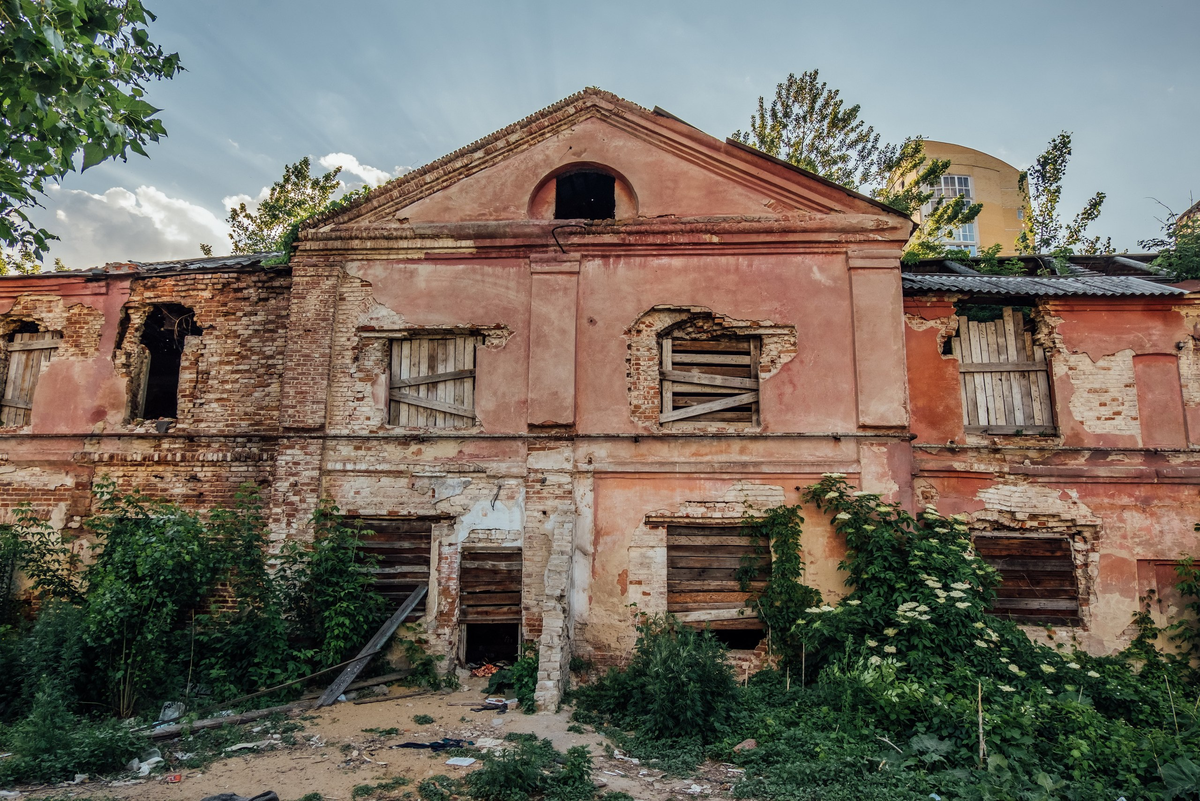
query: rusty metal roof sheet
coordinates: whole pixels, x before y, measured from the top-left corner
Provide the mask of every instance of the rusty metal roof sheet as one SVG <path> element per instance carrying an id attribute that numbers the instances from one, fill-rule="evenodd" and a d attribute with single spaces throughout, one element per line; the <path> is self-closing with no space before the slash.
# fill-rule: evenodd
<path id="1" fill-rule="evenodd" d="M 1119 297 L 1142 296 L 1171 296 L 1188 294 L 1183 289 L 1130 276 L 1086 275 L 1046 277 L 903 273 L 902 278 L 903 288 L 906 293 L 952 292 L 979 295 L 1006 296 L 1102 296 Z"/>

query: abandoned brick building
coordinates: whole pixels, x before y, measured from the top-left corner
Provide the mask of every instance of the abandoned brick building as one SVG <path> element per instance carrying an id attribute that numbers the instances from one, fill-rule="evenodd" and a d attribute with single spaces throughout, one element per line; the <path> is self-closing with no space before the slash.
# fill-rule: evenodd
<path id="1" fill-rule="evenodd" d="M 743 515 L 799 500 L 799 490 L 829 470 L 909 507 L 930 503 L 969 517 L 979 551 L 1008 577 L 996 610 L 1104 652 L 1122 645 L 1139 595 L 1152 588 L 1169 598 L 1170 561 L 1195 547 L 1200 469 L 1200 296 L 1157 280 L 1139 258 L 1075 259 L 1065 275 L 985 276 L 965 265 L 928 262 L 901 270 L 900 254 L 913 223 L 892 209 L 733 142 L 714 139 L 661 110 L 648 111 L 604 92 L 588 89 L 306 224 L 286 266 L 237 256 L 0 279 L 0 367 L 6 380 L 0 418 L 0 506 L 28 501 L 83 547 L 91 486 L 100 476 L 201 510 L 227 502 L 243 481 L 266 487 L 273 538 L 301 537 L 320 496 L 377 532 L 365 546 L 384 556 L 379 585 L 395 597 L 429 582 L 421 621 L 435 650 L 463 660 L 528 641 L 541 653 L 540 703 L 555 701 L 571 654 L 608 664 L 626 657 L 635 638 L 631 606 L 710 625 L 736 649 L 754 649 L 762 635 L 732 574 L 747 546 L 738 524 Z M 845 592 L 836 567 L 843 548 L 819 513 L 809 509 L 803 538 L 809 579 L 831 598 Z"/>

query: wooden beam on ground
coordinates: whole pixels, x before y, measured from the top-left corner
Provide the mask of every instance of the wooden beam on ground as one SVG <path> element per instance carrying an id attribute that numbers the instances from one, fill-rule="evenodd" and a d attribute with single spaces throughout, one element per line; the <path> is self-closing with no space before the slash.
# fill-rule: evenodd
<path id="1" fill-rule="evenodd" d="M 190 732 L 216 728 L 226 725 L 237 725 L 249 722 L 278 713 L 287 713 L 307 709 L 312 706 L 312 701 L 304 700 L 290 704 L 249 711 L 244 713 L 217 717 L 196 721 L 190 724 L 173 724 L 160 727 L 149 732 L 147 736 L 153 740 L 168 739 L 179 736 L 186 731 Z"/>
<path id="2" fill-rule="evenodd" d="M 325 691 L 315 705 L 316 709 L 332 704 L 349 686 L 370 661 L 373 656 L 379 652 L 387 641 L 427 592 L 427 585 L 420 585 L 409 596 L 396 612 L 389 618 L 364 647 L 355 659 Z"/>

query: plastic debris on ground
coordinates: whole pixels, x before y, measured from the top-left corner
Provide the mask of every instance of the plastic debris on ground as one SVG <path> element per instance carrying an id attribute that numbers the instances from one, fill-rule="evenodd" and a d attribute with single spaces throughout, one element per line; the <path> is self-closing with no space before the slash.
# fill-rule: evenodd
<path id="1" fill-rule="evenodd" d="M 475 758 L 465 757 L 454 757 L 447 760 L 445 763 L 447 765 L 464 767 L 472 765 L 477 761 Z"/>

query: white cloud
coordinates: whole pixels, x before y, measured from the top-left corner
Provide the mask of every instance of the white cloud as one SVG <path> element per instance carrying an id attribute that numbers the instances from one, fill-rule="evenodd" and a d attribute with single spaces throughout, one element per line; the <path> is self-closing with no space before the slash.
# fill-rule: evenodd
<path id="1" fill-rule="evenodd" d="M 182 199 L 169 196 L 153 186 L 140 186 L 132 191 L 116 186 L 101 194 L 51 187 L 45 202 L 45 212 L 53 212 L 54 220 L 42 223 L 61 238 L 51 244 L 50 258 L 60 258 L 70 269 L 84 269 L 113 261 L 150 261 L 201 256 L 200 242 L 212 244 L 218 253 L 229 251 L 228 225 L 206 208 Z"/>
<path id="2" fill-rule="evenodd" d="M 371 166 L 362 164 L 353 155 L 337 152 L 320 157 L 319 164 L 326 169 L 331 170 L 341 166 L 343 173 L 355 176 L 368 185 L 377 186 L 391 179 L 408 171 L 407 168 L 397 167 L 394 174 Z"/>

